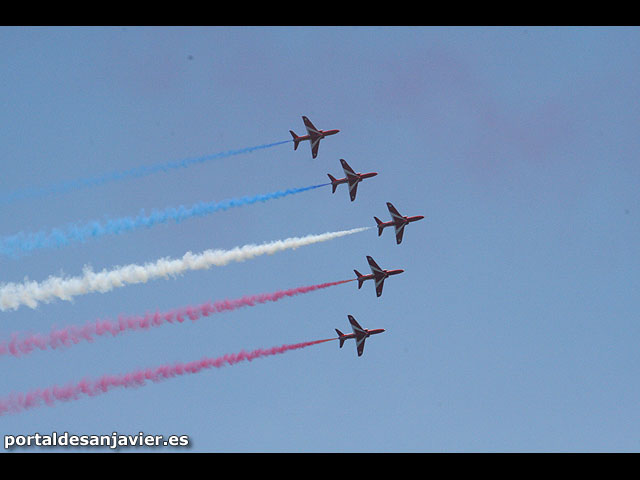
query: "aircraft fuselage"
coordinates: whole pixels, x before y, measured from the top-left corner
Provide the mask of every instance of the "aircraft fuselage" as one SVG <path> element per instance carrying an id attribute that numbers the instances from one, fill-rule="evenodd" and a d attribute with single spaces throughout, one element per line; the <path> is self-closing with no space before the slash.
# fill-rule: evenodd
<path id="1" fill-rule="evenodd" d="M 363 174 L 357 173 L 355 178 L 346 177 L 339 179 L 333 179 L 332 182 L 333 185 L 337 185 L 345 183 L 356 183 L 360 182 L 365 179 L 373 177 L 377 175 L 377 172 L 371 172 Z"/>
<path id="2" fill-rule="evenodd" d="M 398 227 L 426 218 L 420 214 L 419 216 L 413 216 L 409 217 L 407 216 L 403 216 L 402 219 L 397 218 L 391 221 L 387 222 L 383 222 L 379 225 L 382 227 L 398 226 Z"/>
<path id="3" fill-rule="evenodd" d="M 393 270 L 384 270 L 380 273 L 376 273 L 361 275 L 357 278 L 360 282 L 372 279 L 382 278 L 386 279 L 390 276 L 399 274 L 405 271 L 402 269 L 397 269 Z"/>
<path id="4" fill-rule="evenodd" d="M 385 332 L 385 329 L 364 329 L 362 330 L 366 333 L 360 335 L 365 335 L 363 336 L 368 337 L 371 335 L 377 334 Z M 354 333 L 350 333 L 352 334 L 343 334 L 342 337 L 344 340 L 348 339 L 355 338 L 358 336 Z"/>
<path id="5" fill-rule="evenodd" d="M 319 137 L 320 139 L 339 133 L 340 130 L 336 129 L 332 129 L 334 130 L 320 130 L 318 134 L 315 134 L 313 138 L 315 138 Z M 302 141 L 309 140 L 313 139 L 311 135 L 305 135 L 297 137 L 297 141 Z"/>
<path id="6" fill-rule="evenodd" d="M 387 277 L 393 275 L 399 274 L 404 272 L 404 270 L 402 269 L 396 269 L 394 270 L 385 270 L 385 276 Z"/>

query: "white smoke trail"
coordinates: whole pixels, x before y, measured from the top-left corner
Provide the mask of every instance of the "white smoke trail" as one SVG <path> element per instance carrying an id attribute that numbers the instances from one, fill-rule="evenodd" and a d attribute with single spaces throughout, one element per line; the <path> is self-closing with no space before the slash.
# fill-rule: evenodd
<path id="1" fill-rule="evenodd" d="M 94 273 L 90 267 L 85 266 L 82 276 L 65 278 L 51 276 L 43 282 L 27 281 L 23 283 L 8 283 L 0 285 L 0 310 L 18 309 L 23 304 L 35 309 L 40 302 L 48 303 L 56 298 L 69 301 L 76 296 L 94 292 L 105 293 L 117 287 L 123 287 L 129 284 L 145 283 L 154 279 L 178 275 L 190 270 L 208 269 L 213 266 L 224 266 L 231 262 L 238 262 L 250 259 L 260 255 L 269 254 L 322 242 L 364 231 L 373 227 L 361 227 L 355 229 L 289 238 L 256 245 L 250 244 L 228 250 L 211 249 L 198 254 L 188 252 L 180 259 L 162 259 L 142 265 L 132 264 Z"/>

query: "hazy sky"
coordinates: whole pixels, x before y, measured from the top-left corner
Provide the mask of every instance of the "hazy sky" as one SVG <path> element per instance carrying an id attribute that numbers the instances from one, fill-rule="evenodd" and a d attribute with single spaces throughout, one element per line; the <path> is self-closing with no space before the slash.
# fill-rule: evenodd
<path id="1" fill-rule="evenodd" d="M 39 408 L 0 417 L 1 436 L 39 433 L 189 435 L 191 452 L 637 451 L 640 447 L 639 397 L 640 137 L 640 31 L 636 28 L 202 27 L 0 28 L 0 162 L 0 197 L 36 188 L 45 194 L 0 203 L 1 238 L 92 221 L 132 216 L 153 210 L 316 185 L 343 174 L 338 159 L 345 158 L 357 172 L 379 172 L 359 186 L 357 200 L 350 203 L 345 185 L 332 195 L 329 187 L 55 249 L 36 250 L 17 259 L 0 256 L 0 284 L 82 274 L 85 265 L 97 270 L 249 244 L 374 225 L 373 215 L 388 221 L 387 200 L 405 215 L 425 215 L 426 219 L 409 226 L 399 247 L 388 229 L 380 239 L 374 229 L 330 241 L 179 276 L 0 313 L 0 340 L 10 340 L 14 332 L 38 332 L 86 322 L 353 278 L 353 269 L 368 273 L 367 254 L 385 268 L 405 268 L 404 274 L 388 279 L 380 299 L 369 281 L 359 291 L 355 282 L 210 317 L 22 356 L 1 355 L 0 396 L 154 366 L 332 337 L 336 328 L 349 333 L 348 313 L 366 327 L 387 330 L 367 340 L 364 356 L 357 357 L 352 339 L 341 349 L 332 341 L 276 356 Z M 340 133 L 322 141 L 316 160 L 305 142 L 295 152 L 291 142 L 156 173 L 58 193 L 45 193 L 51 185 L 290 140 L 289 129 L 303 135 L 302 114 L 322 129 L 340 129 Z M 170 447 L 143 451 L 185 451 Z"/>

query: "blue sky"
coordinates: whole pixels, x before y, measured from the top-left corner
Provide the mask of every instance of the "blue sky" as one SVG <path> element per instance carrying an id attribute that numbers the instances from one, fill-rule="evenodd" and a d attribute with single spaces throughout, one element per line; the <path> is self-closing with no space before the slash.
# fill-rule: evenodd
<path id="1" fill-rule="evenodd" d="M 640 394 L 638 341 L 640 126 L 640 33 L 637 28 L 465 27 L 169 27 L 33 28 L 1 27 L 0 149 L 2 193 L 287 140 L 290 129 L 303 134 L 302 114 L 323 129 L 340 128 L 338 135 L 324 140 L 314 161 L 306 143 L 293 152 L 292 143 L 134 179 L 1 205 L 1 236 L 151 210 L 324 183 L 328 173 L 341 176 L 340 157 L 358 171 L 378 171 L 378 176 L 362 183 L 352 204 L 343 185 L 332 195 L 328 186 L 286 198 L 53 250 L 36 251 L 19 259 L 0 258 L 0 283 L 45 279 L 50 275 L 79 275 L 86 264 L 98 269 L 302 235 L 374 225 L 373 216 L 388 220 L 385 202 L 390 201 L 405 215 L 425 215 L 425 220 L 408 226 L 403 243 L 397 246 L 389 230 L 379 239 L 375 230 L 250 261 L 52 303 L 0 313 L 0 337 L 6 340 L 15 331 L 47 332 L 50 328 L 110 317 L 351 278 L 354 270 L 367 271 L 365 255 L 372 255 L 383 268 L 405 268 L 405 273 L 389 280 L 380 299 L 368 283 L 359 291 L 354 283 L 204 319 L 16 358 L 1 357 L 0 395 L 180 361 L 333 336 L 335 328 L 348 331 L 347 313 L 369 328 L 386 328 L 386 332 L 368 340 L 364 356 L 358 358 L 350 341 L 342 350 L 334 341 L 274 357 L 0 417 L 2 436 L 39 433 L 189 435 L 193 452 L 637 451 L 640 447 L 637 401 Z"/>

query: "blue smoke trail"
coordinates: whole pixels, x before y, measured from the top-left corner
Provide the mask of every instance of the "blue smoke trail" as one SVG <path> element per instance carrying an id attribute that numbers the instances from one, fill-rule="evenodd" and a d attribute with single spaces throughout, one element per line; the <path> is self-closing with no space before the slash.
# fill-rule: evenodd
<path id="1" fill-rule="evenodd" d="M 170 207 L 160 211 L 156 210 L 152 211 L 150 215 L 145 215 L 144 210 L 136 217 L 126 217 L 108 220 L 104 223 L 97 221 L 92 221 L 83 225 L 71 224 L 64 228 L 55 228 L 48 232 L 42 231 L 34 233 L 20 233 L 0 239 L 0 254 L 14 258 L 35 250 L 57 248 L 77 243 L 81 243 L 92 238 L 97 238 L 107 235 L 115 235 L 133 231 L 140 228 L 147 228 L 172 221 L 178 222 L 195 217 L 201 217 L 215 212 L 281 198 L 326 186 L 331 183 L 326 183 L 306 187 L 286 189 L 270 193 L 229 199 L 218 202 L 201 202 L 188 207 Z"/>
<path id="2" fill-rule="evenodd" d="M 235 150 L 230 150 L 210 155 L 180 160 L 158 165 L 138 167 L 123 171 L 116 171 L 96 177 L 85 178 L 47 186 L 21 189 L 0 197 L 0 204 L 10 204 L 16 201 L 31 198 L 38 198 L 54 194 L 61 194 L 89 187 L 98 186 L 115 181 L 131 178 L 138 178 L 160 172 L 168 172 L 175 169 L 186 168 L 192 165 L 207 162 L 211 160 L 237 155 L 292 142 L 292 139 L 278 142 Z"/>

